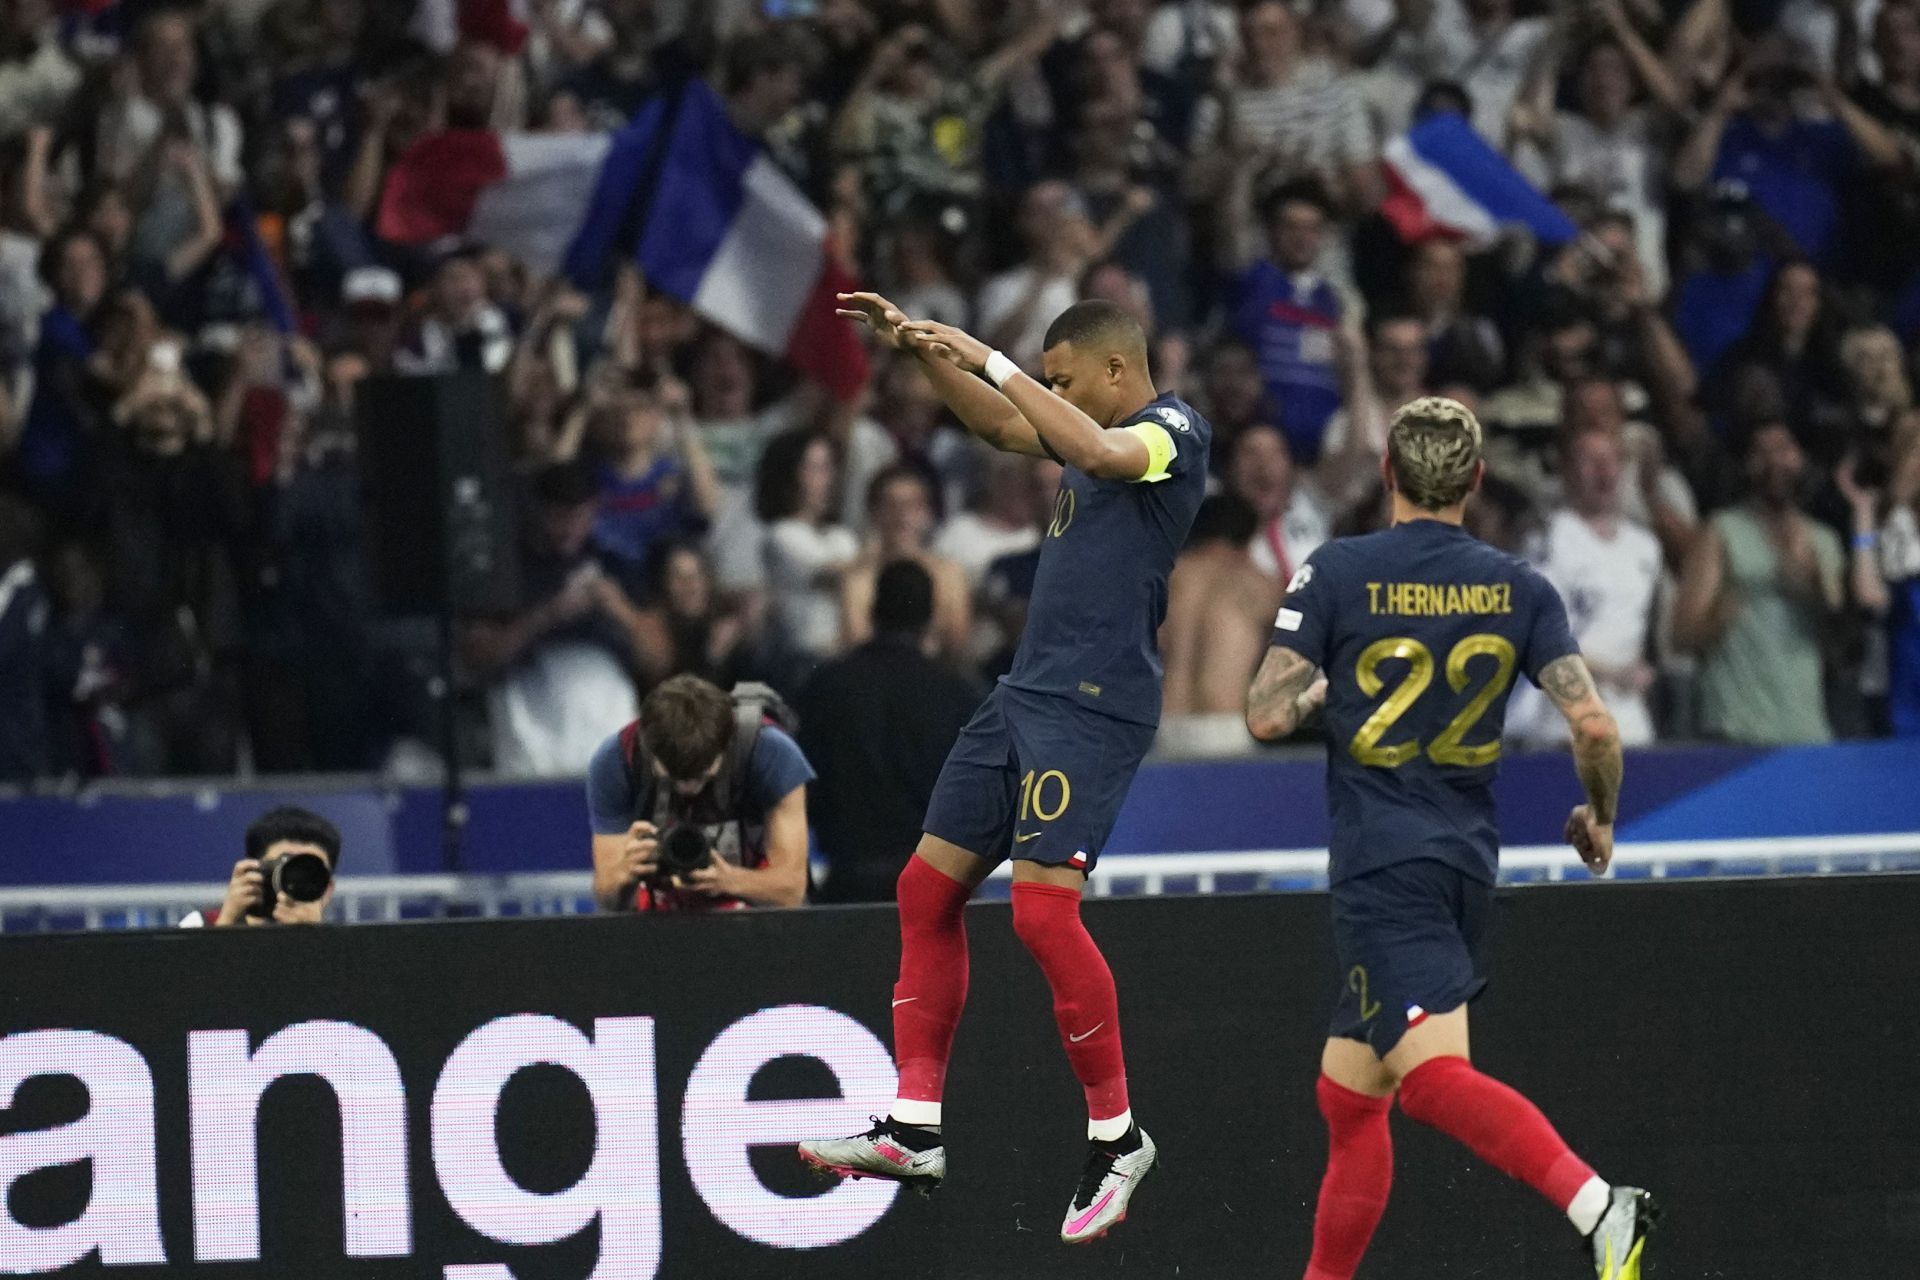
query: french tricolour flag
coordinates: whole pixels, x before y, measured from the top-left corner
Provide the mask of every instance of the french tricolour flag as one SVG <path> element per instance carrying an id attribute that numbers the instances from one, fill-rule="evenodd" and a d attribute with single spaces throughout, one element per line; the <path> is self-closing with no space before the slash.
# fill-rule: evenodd
<path id="1" fill-rule="evenodd" d="M 1492 243 L 1504 226 L 1524 226 L 1544 243 L 1561 244 L 1577 238 L 1580 229 L 1479 136 L 1465 118 L 1451 112 L 1439 112 L 1422 119 L 1407 134 L 1387 144 L 1385 156 L 1389 193 L 1380 210 L 1408 244 L 1436 236 L 1463 239 L 1477 248 Z"/>
<path id="2" fill-rule="evenodd" d="M 625 128 L 615 135 L 500 134 L 487 130 L 449 130 L 423 138 L 402 155 L 389 174 L 377 228 L 384 239 L 416 245 L 459 236 L 502 248 L 542 273 L 563 268 L 582 289 L 595 290 L 609 279 L 618 255 L 634 251 L 649 285 L 689 303 L 698 313 L 763 351 L 785 359 L 843 399 L 856 391 L 868 376 L 865 352 L 852 326 L 834 315 L 834 295 L 855 285 L 828 253 L 826 219 L 753 140 L 733 127 L 718 96 L 696 79 L 674 93 L 647 101 Z"/>

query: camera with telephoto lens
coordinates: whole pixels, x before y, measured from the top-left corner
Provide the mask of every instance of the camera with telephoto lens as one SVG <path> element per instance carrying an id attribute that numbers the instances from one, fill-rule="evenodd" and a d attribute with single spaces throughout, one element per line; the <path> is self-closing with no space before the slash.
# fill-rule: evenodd
<path id="1" fill-rule="evenodd" d="M 664 886 L 671 886 L 674 881 L 708 865 L 713 855 L 713 847 L 705 829 L 694 823 L 678 821 L 666 827 L 658 837 L 656 856 L 656 882 Z"/>
<path id="2" fill-rule="evenodd" d="M 262 880 L 260 897 L 250 909 L 250 914 L 262 918 L 271 917 L 281 892 L 294 902 L 308 903 L 320 900 L 326 893 L 332 878 L 332 872 L 325 858 L 312 852 L 291 852 L 268 857 L 260 862 Z"/>

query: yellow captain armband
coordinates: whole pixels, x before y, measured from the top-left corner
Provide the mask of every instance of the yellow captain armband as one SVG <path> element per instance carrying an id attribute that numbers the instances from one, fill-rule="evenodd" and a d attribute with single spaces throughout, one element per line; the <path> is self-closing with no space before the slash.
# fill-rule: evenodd
<path id="1" fill-rule="evenodd" d="M 1177 455 L 1176 445 L 1169 431 L 1158 422 L 1141 421 L 1121 429 L 1142 441 L 1148 452 L 1148 463 L 1146 469 L 1136 482 L 1145 483 L 1156 483 L 1170 478 L 1170 467 Z"/>

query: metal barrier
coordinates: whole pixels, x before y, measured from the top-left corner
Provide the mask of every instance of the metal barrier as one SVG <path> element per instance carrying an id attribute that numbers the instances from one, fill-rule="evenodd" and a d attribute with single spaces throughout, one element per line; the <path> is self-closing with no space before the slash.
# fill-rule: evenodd
<path id="1" fill-rule="evenodd" d="M 1614 879 L 1920 871 L 1920 831 L 1863 835 L 1629 843 L 1616 849 Z M 332 907 L 334 919 L 352 921 L 585 914 L 594 911 L 590 873 L 583 871 L 496 875 L 425 875 L 341 878 Z M 1315 849 L 1116 855 L 1101 859 L 1090 880 L 1092 896 L 1257 890 L 1310 891 L 1326 886 L 1327 850 Z M 0 890 L 0 932 L 177 926 L 190 912 L 214 908 L 224 896 L 225 884 L 173 884 L 29 887 Z M 1502 881 L 1520 885 L 1589 880 L 1570 850 L 1557 844 L 1508 847 L 1501 855 Z M 991 880 L 1005 883 L 1012 869 L 1003 863 Z"/>

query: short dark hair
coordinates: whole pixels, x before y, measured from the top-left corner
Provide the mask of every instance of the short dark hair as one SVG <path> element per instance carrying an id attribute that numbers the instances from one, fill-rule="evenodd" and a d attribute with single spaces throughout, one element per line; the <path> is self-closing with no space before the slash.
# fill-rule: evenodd
<path id="1" fill-rule="evenodd" d="M 1416 122 L 1429 115 L 1438 112 L 1450 111 L 1469 118 L 1473 115 L 1472 99 L 1467 89 L 1459 82 L 1447 80 L 1434 80 L 1425 84 L 1420 91 L 1413 108 L 1412 117 Z"/>
<path id="2" fill-rule="evenodd" d="M 108 245 L 102 236 L 85 225 L 74 224 L 59 230 L 42 245 L 37 265 L 38 276 L 49 289 L 57 288 L 59 271 L 68 245 L 77 241 L 89 241 L 94 245 L 103 263 L 107 264 L 111 278 L 112 255 Z M 108 293 L 113 289 L 110 277 Z"/>
<path id="3" fill-rule="evenodd" d="M 689 537 L 672 537 L 660 541 L 651 548 L 645 561 L 644 578 L 650 597 L 656 600 L 664 598 L 673 562 L 680 554 L 691 554 L 700 564 L 711 582 L 711 569 L 701 542 Z"/>
<path id="4" fill-rule="evenodd" d="M 1762 436 L 1771 431 L 1778 430 L 1786 432 L 1796 445 L 1804 451 L 1806 447 L 1800 433 L 1786 415 L 1777 413 L 1759 414 L 1746 421 L 1737 425 L 1733 433 L 1733 442 L 1736 446 L 1736 456 L 1743 461 L 1751 457 Z"/>
<path id="5" fill-rule="evenodd" d="M 1269 224 L 1276 218 L 1284 205 L 1292 203 L 1305 203 L 1317 209 L 1325 216 L 1331 218 L 1335 211 L 1333 200 L 1323 185 L 1311 178 L 1296 178 L 1280 183 L 1267 192 L 1259 201 L 1259 212 L 1262 223 Z"/>
<path id="6" fill-rule="evenodd" d="M 807 451 L 815 441 L 822 441 L 837 453 L 831 438 L 813 428 L 801 427 L 783 432 L 769 441 L 762 455 L 755 477 L 755 510 L 761 521 L 769 523 L 789 518 L 797 514 L 800 504 L 800 471 Z"/>
<path id="7" fill-rule="evenodd" d="M 927 495 L 936 524 L 944 519 L 944 496 L 937 476 L 927 466 L 912 460 L 901 460 L 889 465 L 874 475 L 868 486 L 865 496 L 865 509 L 871 514 L 877 506 L 881 496 L 889 486 L 904 479 L 919 484 Z"/>
<path id="8" fill-rule="evenodd" d="M 560 507 L 577 507 L 598 501 L 599 486 L 591 466 L 578 460 L 551 464 L 543 468 L 532 477 L 531 488 L 533 496 L 542 505 Z"/>
<path id="9" fill-rule="evenodd" d="M 1424 332 L 1425 325 L 1418 315 L 1409 310 L 1397 308 L 1378 308 L 1369 313 L 1364 323 L 1364 329 L 1369 340 L 1377 340 L 1387 327 L 1397 324 L 1410 323 L 1420 326 Z"/>
<path id="10" fill-rule="evenodd" d="M 913 560 L 901 559 L 886 565 L 878 576 L 872 610 L 873 631 L 877 634 L 922 635 L 932 619 L 934 608 L 934 591 L 931 577 L 923 566 Z"/>
<path id="11" fill-rule="evenodd" d="M 1144 355 L 1146 348 L 1146 336 L 1137 319 L 1122 307 L 1107 300 L 1091 299 L 1072 304 L 1051 323 L 1044 337 L 1043 349 L 1050 349 L 1062 343 L 1070 343 L 1078 347 L 1102 347 L 1111 352 Z"/>
<path id="12" fill-rule="evenodd" d="M 337 870 L 340 863 L 342 847 L 340 832 L 334 824 L 324 817 L 309 810 L 293 806 L 280 806 L 265 812 L 247 828 L 244 839 L 246 857 L 257 860 L 262 858 L 274 844 L 288 842 L 317 846 L 325 852 L 330 865 Z"/>
<path id="13" fill-rule="evenodd" d="M 810 45 L 799 32 L 790 29 L 757 32 L 741 35 L 730 42 L 723 53 L 721 71 L 724 91 L 731 94 L 745 90 L 761 77 L 794 68 L 805 69 L 809 64 Z"/>
<path id="14" fill-rule="evenodd" d="M 645 697 L 639 713 L 639 736 L 645 749 L 676 781 L 698 778 L 731 743 L 734 730 L 733 702 L 728 693 L 696 675 L 684 674 L 666 679 Z"/>

